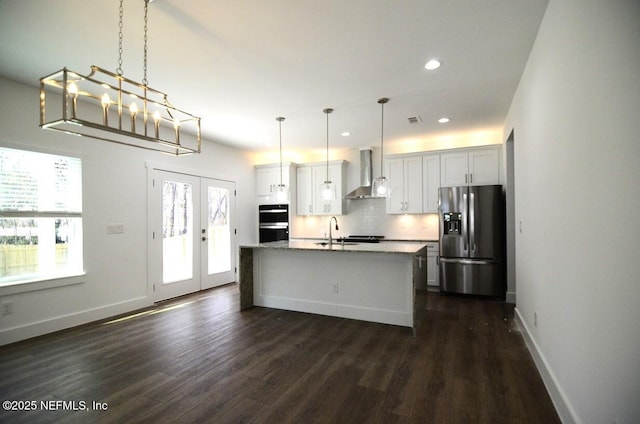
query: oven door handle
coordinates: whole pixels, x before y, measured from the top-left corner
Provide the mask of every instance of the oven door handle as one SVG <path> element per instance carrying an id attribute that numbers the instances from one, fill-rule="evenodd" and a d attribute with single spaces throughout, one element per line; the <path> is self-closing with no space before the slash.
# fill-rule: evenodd
<path id="1" fill-rule="evenodd" d="M 262 224 L 258 227 L 261 229 L 288 229 L 288 225 L 262 225 Z"/>

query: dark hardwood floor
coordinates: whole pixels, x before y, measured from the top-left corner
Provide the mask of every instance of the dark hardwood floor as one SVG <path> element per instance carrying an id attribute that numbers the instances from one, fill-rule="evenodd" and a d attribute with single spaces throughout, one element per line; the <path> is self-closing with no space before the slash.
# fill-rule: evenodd
<path id="1" fill-rule="evenodd" d="M 514 323 L 512 306 L 502 302 L 422 293 L 418 300 L 425 313 L 414 337 L 408 328 L 257 307 L 239 313 L 238 285 L 233 284 L 160 304 L 152 309 L 117 320 L 94 323 L 0 348 L 0 400 L 35 401 L 36 411 L 21 412 L 0 410 L 0 422 L 23 423 L 67 422 L 148 423 L 477 423 L 555 423 L 560 422 L 535 366 Z M 107 405 L 107 410 L 94 410 L 93 401 Z M 17 402 L 10 406 L 27 407 Z"/>

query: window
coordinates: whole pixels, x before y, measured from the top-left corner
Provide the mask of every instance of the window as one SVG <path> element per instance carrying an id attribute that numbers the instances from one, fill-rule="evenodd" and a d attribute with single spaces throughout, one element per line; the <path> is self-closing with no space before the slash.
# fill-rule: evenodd
<path id="1" fill-rule="evenodd" d="M 82 189 L 81 160 L 78 158 L 0 147 L 0 287 L 26 282 L 46 280 L 83 274 L 82 213 Z"/>

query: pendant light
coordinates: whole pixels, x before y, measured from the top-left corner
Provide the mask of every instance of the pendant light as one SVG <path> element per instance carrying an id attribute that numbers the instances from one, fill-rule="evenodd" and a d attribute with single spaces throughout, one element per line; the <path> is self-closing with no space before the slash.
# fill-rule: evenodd
<path id="1" fill-rule="evenodd" d="M 123 36 L 123 0 L 119 1 L 119 26 L 118 67 L 114 73 L 93 65 L 87 75 L 65 68 L 40 79 L 40 127 L 66 133 L 165 153 L 178 156 L 201 152 L 201 135 L 200 118 L 175 107 L 169 102 L 167 94 L 149 87 L 147 77 L 148 4 L 153 0 L 144 0 L 144 39 L 143 78 L 141 83 L 124 77 L 122 68 Z"/>
<path id="2" fill-rule="evenodd" d="M 322 200 L 328 201 L 335 200 L 336 194 L 335 190 L 335 186 L 329 178 L 329 114 L 333 112 L 333 109 L 329 108 L 325 108 L 323 111 L 326 115 L 327 136 L 326 137 L 326 178 L 324 182 L 321 187 Z"/>
<path id="3" fill-rule="evenodd" d="M 381 136 L 380 161 L 381 165 L 380 172 L 380 176 L 374 180 L 372 188 L 372 197 L 382 198 L 389 197 L 390 193 L 389 185 L 389 181 L 383 176 L 383 161 L 384 157 L 383 152 L 384 121 L 384 105 L 390 100 L 387 98 L 381 98 L 376 102 L 381 105 Z"/>
<path id="4" fill-rule="evenodd" d="M 276 120 L 279 124 L 279 145 L 280 167 L 280 183 L 276 187 L 276 200 L 279 202 L 287 202 L 289 199 L 289 192 L 287 186 L 283 184 L 283 174 L 282 151 L 282 122 L 286 119 L 283 117 L 277 117 Z"/>

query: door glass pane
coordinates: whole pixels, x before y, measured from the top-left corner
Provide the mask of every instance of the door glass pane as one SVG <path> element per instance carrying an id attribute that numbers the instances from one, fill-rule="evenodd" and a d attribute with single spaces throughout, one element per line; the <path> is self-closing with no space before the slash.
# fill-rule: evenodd
<path id="1" fill-rule="evenodd" d="M 163 193 L 163 283 L 169 283 L 193 278 L 193 227 L 193 192 L 192 184 L 164 180 L 162 185 Z"/>
<path id="2" fill-rule="evenodd" d="M 229 217 L 229 190 L 224 188 L 208 186 L 208 217 L 207 221 L 208 229 L 208 274 L 213 274 L 230 271 L 231 266 L 231 233 Z"/>

